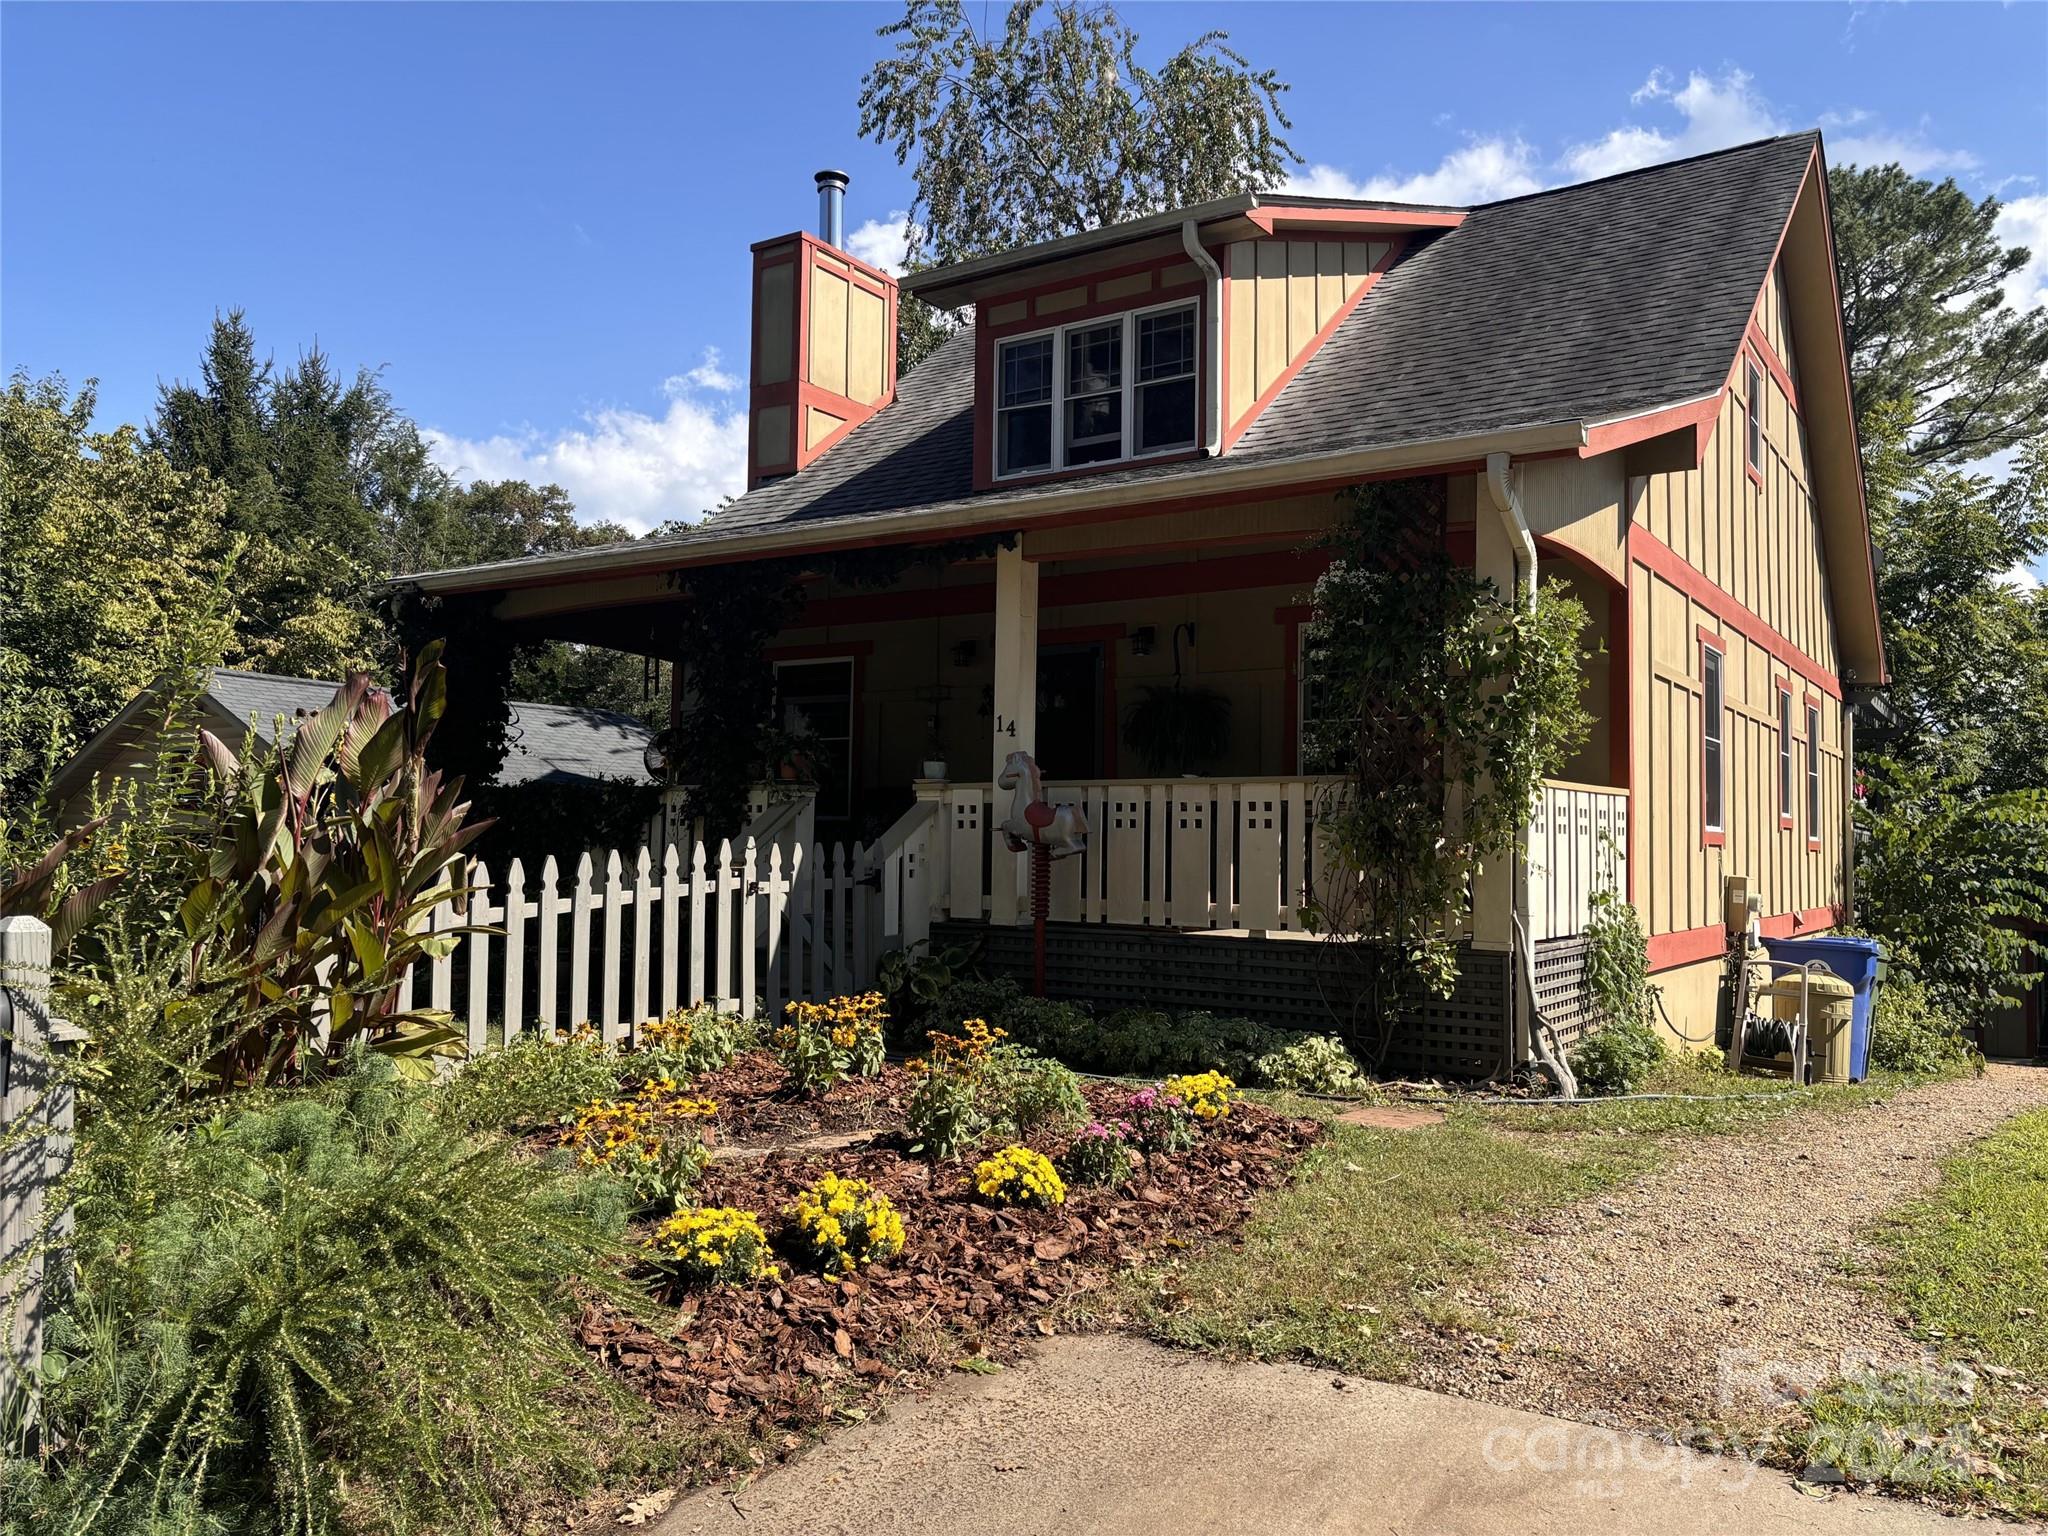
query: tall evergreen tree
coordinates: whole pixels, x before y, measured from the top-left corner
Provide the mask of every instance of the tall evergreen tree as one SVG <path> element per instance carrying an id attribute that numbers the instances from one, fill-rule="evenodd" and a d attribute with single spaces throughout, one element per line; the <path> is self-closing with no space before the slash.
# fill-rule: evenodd
<path id="1" fill-rule="evenodd" d="M 1963 464 L 1999 453 L 2048 431 L 2048 309 L 2017 310 L 2006 301 L 2006 287 L 2031 258 L 2027 248 L 2005 246 L 1994 231 L 2001 206 L 1993 196 L 1975 202 L 1950 179 L 1937 183 L 1912 176 L 1896 165 L 1837 168 L 1829 179 L 1855 402 L 1860 419 L 1891 402 L 1913 401 L 1905 451 L 1927 464 Z"/>

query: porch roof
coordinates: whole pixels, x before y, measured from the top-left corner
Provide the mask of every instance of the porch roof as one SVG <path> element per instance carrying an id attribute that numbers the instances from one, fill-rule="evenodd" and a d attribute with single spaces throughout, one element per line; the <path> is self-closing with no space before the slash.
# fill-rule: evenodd
<path id="1" fill-rule="evenodd" d="M 694 527 L 661 539 L 406 578 L 426 591 L 480 590 L 875 540 L 1024 525 L 1043 515 L 1471 462 L 1489 452 L 1539 453 L 1583 450 L 1597 428 L 1709 398 L 1722 388 L 1811 163 L 1819 135 L 1808 131 L 1475 208 L 1454 229 L 1416 234 L 1402 258 L 1224 456 L 1112 469 L 1049 484 L 973 489 L 974 340 L 963 331 L 900 380 L 895 400 L 801 473 L 757 487 Z"/>

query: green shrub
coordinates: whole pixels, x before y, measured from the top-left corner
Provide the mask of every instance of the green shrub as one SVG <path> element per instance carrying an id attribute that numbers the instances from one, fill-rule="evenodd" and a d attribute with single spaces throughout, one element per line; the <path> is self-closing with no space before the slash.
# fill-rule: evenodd
<path id="1" fill-rule="evenodd" d="M 516 1157 L 506 1141 L 468 1137 L 386 1061 L 356 1052 L 337 1078 L 301 1098 L 248 1100 L 192 1134 L 159 1133 L 152 1176 L 98 1165 L 109 1155 L 88 1143 L 80 1167 L 75 1293 L 50 1330 L 55 1379 L 45 1398 L 44 1464 L 11 1466 L 2 1529 L 303 1533 L 488 1526 L 497 1497 L 534 1479 L 576 1479 L 583 1461 L 567 1413 L 602 1387 L 564 1325 L 575 1287 L 607 1289 L 625 1214 L 614 1187 Z M 146 1182 L 155 1195 L 144 1205 L 124 1193 Z"/>
<path id="2" fill-rule="evenodd" d="M 1592 893 L 1586 934 L 1585 991 L 1595 1011 L 1605 1023 L 1648 1026 L 1652 1023 L 1654 1003 L 1648 968 L 1647 941 L 1638 912 L 1620 893 L 1603 887 Z"/>
<path id="3" fill-rule="evenodd" d="M 1878 989 L 1873 1005 L 1870 1048 L 1872 1067 L 1915 1073 L 1939 1073 L 1982 1062 L 1972 1046 L 1964 1037 L 1958 1020 L 1940 1008 L 1917 978 L 1895 969 Z"/>
<path id="4" fill-rule="evenodd" d="M 1258 1059 L 1253 1065 L 1249 1080 L 1264 1087 L 1327 1095 L 1359 1095 L 1373 1092 L 1373 1085 L 1341 1042 L 1332 1035 L 1299 1035 Z"/>
<path id="5" fill-rule="evenodd" d="M 486 1050 L 471 1058 L 438 1091 L 443 1111 L 454 1124 L 472 1129 L 522 1130 L 559 1123 L 585 1103 L 611 1099 L 619 1090 L 623 1059 L 588 1032 L 564 1037 L 528 1033 L 516 1036 L 499 1049 Z"/>
<path id="6" fill-rule="evenodd" d="M 701 1003 L 692 1008 L 675 1010 L 657 1019 L 647 1020 L 636 1033 L 634 1048 L 625 1064 L 630 1074 L 686 1080 L 725 1068 L 739 1052 L 761 1043 L 764 1032 L 758 1021 L 720 1012 L 714 1006 Z"/>
<path id="7" fill-rule="evenodd" d="M 1653 1027 L 1643 1022 L 1610 1022 L 1593 1030 L 1573 1046 L 1569 1054 L 1570 1067 L 1581 1091 L 1593 1095 L 1611 1095 L 1631 1092 L 1638 1088 L 1667 1057 L 1663 1040 Z"/>
<path id="8" fill-rule="evenodd" d="M 1020 1140 L 1040 1129 L 1063 1130 L 1084 1123 L 1089 1113 L 1075 1073 L 1059 1061 L 1024 1046 L 1005 1044 L 991 1051 L 984 1076 L 990 1121 L 1013 1127 Z"/>

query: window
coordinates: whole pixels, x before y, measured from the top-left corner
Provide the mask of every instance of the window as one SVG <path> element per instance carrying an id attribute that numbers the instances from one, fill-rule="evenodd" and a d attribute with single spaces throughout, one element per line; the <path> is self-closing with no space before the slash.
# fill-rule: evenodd
<path id="1" fill-rule="evenodd" d="M 1819 707 L 1809 701 L 1805 710 L 1807 736 L 1806 747 L 1806 788 L 1808 844 L 1817 846 L 1820 841 L 1821 791 L 1820 735 L 1821 719 Z"/>
<path id="2" fill-rule="evenodd" d="M 1111 461 L 1123 457 L 1123 322 L 1119 321 L 1066 331 L 1066 463 L 1071 466 Z"/>
<path id="3" fill-rule="evenodd" d="M 820 820 L 843 820 L 850 816 L 852 795 L 853 659 L 841 658 L 776 663 L 777 722 L 797 743 L 798 765 L 807 770 L 818 786 L 816 813 Z"/>
<path id="4" fill-rule="evenodd" d="M 1715 841 L 1724 828 L 1724 720 L 1723 652 L 1703 637 L 1701 654 L 1703 685 L 1702 712 L 1702 761 L 1703 783 L 1702 800 L 1704 829 Z"/>
<path id="5" fill-rule="evenodd" d="M 997 345 L 995 398 L 995 474 L 1003 477 L 1108 463 L 1190 448 L 1198 441 L 1196 308 L 1185 303 L 1083 322 Z"/>
<path id="6" fill-rule="evenodd" d="M 1194 446 L 1196 438 L 1196 370 L 1195 315 L 1192 306 L 1144 315 L 1137 319 L 1137 401 L 1135 410 L 1138 454 L 1147 454 Z"/>
<path id="7" fill-rule="evenodd" d="M 1297 759 L 1300 773 L 1317 774 L 1341 771 L 1342 764 L 1330 762 L 1315 750 L 1319 731 L 1327 709 L 1327 686 L 1321 675 L 1312 675 L 1313 659 L 1308 641 L 1310 630 L 1308 622 L 1304 621 L 1296 627 L 1296 653 Z"/>
<path id="8" fill-rule="evenodd" d="M 1049 468 L 1053 465 L 1052 418 L 1054 390 L 1054 337 L 1045 335 L 1003 345 L 999 365 L 997 424 L 999 474 L 1011 474 Z"/>
<path id="9" fill-rule="evenodd" d="M 1763 465 L 1763 379 L 1759 369 L 1752 363 L 1747 366 L 1746 439 L 1747 464 L 1750 470 L 1760 475 Z"/>
<path id="10" fill-rule="evenodd" d="M 1790 689 L 1780 684 L 1777 690 L 1778 759 L 1778 801 L 1780 825 L 1787 827 L 1793 824 L 1794 806 L 1794 789 L 1793 699 Z"/>

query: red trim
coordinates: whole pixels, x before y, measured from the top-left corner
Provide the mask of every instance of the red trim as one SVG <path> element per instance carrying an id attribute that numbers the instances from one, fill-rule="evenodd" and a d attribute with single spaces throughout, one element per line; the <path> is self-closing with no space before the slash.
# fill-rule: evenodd
<path id="1" fill-rule="evenodd" d="M 1117 643 L 1125 637 L 1128 629 L 1123 622 L 1040 631 L 1037 641 L 1041 647 L 1052 645 L 1101 644 L 1103 695 L 1101 703 L 1103 739 L 1103 778 L 1118 777 L 1118 749 L 1120 706 L 1117 683 Z"/>
<path id="2" fill-rule="evenodd" d="M 1310 587 L 1332 559 L 1328 550 L 1313 549 L 1258 552 L 1229 559 L 1184 561 L 1142 567 L 1045 575 L 1040 582 L 1040 611 L 1083 605 L 1117 603 L 1144 598 L 1185 596 L 1273 587 Z M 793 629 L 881 623 L 940 617 L 959 617 L 994 612 L 995 584 L 991 581 L 940 587 L 846 595 L 809 601 L 793 625 Z M 1084 551 L 1074 558 L 1095 558 L 1095 551 Z"/>
<path id="3" fill-rule="evenodd" d="M 1690 427 L 1694 433 L 1694 464 L 1701 462 L 1717 421 L 1725 390 L 1702 400 L 1588 428 L 1586 443 L 1578 451 L 1578 457 L 1588 458 Z"/>
<path id="4" fill-rule="evenodd" d="M 1715 584 L 1640 524 L 1632 524 L 1627 535 L 1630 559 L 1676 587 L 1712 613 L 1719 622 L 1765 650 L 1783 666 L 1837 701 L 1843 696 L 1840 682 L 1832 673 L 1804 653 L 1766 621 Z"/>
<path id="5" fill-rule="evenodd" d="M 1721 957 L 1727 950 L 1727 932 L 1722 924 L 1712 924 L 1696 928 L 1652 935 L 1647 944 L 1649 970 L 1658 972 Z M 1779 914 L 1761 919 L 1760 930 L 1764 936 L 1775 938 L 1790 937 L 1805 930 L 1832 927 L 1840 920 L 1837 908 L 1820 907 L 1803 911 Z"/>
<path id="6" fill-rule="evenodd" d="M 1000 340 L 1132 310 L 1200 298 L 1204 285 L 1200 277 L 1172 285 L 1159 283 L 1140 293 L 1100 298 L 1100 285 L 1144 272 L 1159 274 L 1173 267 L 1193 264 L 1183 250 L 1164 256 L 991 295 L 976 302 L 976 323 Z M 1087 289 L 1088 299 L 1080 305 L 1043 316 L 1034 312 L 1037 299 L 1048 294 L 1065 292 L 1077 288 Z M 1022 301 L 1027 312 L 1020 318 L 997 325 L 986 319 L 989 308 Z"/>
<path id="7" fill-rule="evenodd" d="M 1774 726 L 1781 740 L 1781 758 L 1775 766 L 1779 773 L 1778 788 L 1780 801 L 1777 824 L 1781 831 L 1795 827 L 1794 803 L 1800 774 L 1800 765 L 1792 749 L 1798 737 L 1792 730 L 1794 718 L 1789 705 L 1793 695 L 1790 677 L 1773 673 Z"/>
<path id="8" fill-rule="evenodd" d="M 1222 452 L 1226 453 L 1259 415 L 1285 388 L 1358 306 L 1402 254 L 1406 242 L 1394 240 L 1379 263 L 1372 267 L 1356 292 L 1339 305 L 1329 321 L 1320 328 L 1299 354 L 1286 365 L 1263 392 L 1258 392 L 1241 417 L 1225 424 L 1221 441 Z M 1223 335 L 1226 352 L 1230 343 L 1227 330 Z M 1227 290 L 1229 283 L 1227 278 L 1221 286 Z"/>
<path id="9" fill-rule="evenodd" d="M 1300 672 L 1299 663 L 1299 630 L 1314 613 L 1311 605 L 1292 605 L 1275 608 L 1274 618 L 1281 631 L 1284 684 L 1282 706 L 1282 773 L 1292 775 L 1300 772 L 1299 711 Z"/>
<path id="10" fill-rule="evenodd" d="M 1727 937 L 1724 925 L 1715 924 L 1702 927 L 1655 935 L 1649 937 L 1646 947 L 1649 970 L 1655 972 L 1720 957 L 1727 951 Z"/>
<path id="11" fill-rule="evenodd" d="M 1760 929 L 1765 937 L 1777 938 L 1792 937 L 1807 930 L 1833 927 L 1840 922 L 1840 911 L 1830 905 L 1805 910 L 1778 914 L 1761 920 Z"/>
<path id="12" fill-rule="evenodd" d="M 1746 334 L 1749 345 L 1756 352 L 1766 371 L 1784 393 L 1794 413 L 1800 413 L 1797 391 L 1788 369 L 1771 345 L 1768 338 L 1752 314 Z"/>
<path id="13" fill-rule="evenodd" d="M 1632 759 L 1632 718 L 1631 619 L 1628 589 L 1624 584 L 1609 591 L 1608 610 L 1609 682 L 1607 708 L 1609 735 L 1609 782 L 1628 787 L 1633 804 Z"/>
<path id="14" fill-rule="evenodd" d="M 1466 217 L 1465 212 L 1322 207 L 1269 207 L 1252 210 L 1245 215 L 1246 220 L 1270 236 L 1290 227 L 1311 228 L 1332 225 L 1361 226 L 1392 231 L 1411 231 L 1419 229 L 1447 229 L 1459 227 Z"/>
<path id="15" fill-rule="evenodd" d="M 1728 744 L 1726 732 L 1727 706 L 1727 649 L 1725 641 L 1718 632 L 1703 625 L 1696 627 L 1696 641 L 1700 654 L 1700 743 L 1701 847 L 1722 847 L 1726 842 Z M 1706 746 L 1708 737 L 1706 715 L 1706 667 L 1704 656 L 1710 650 L 1720 660 L 1721 714 L 1717 736 L 1722 748 L 1720 795 L 1722 823 L 1719 827 L 1708 826 L 1706 818 L 1707 796 Z"/>

